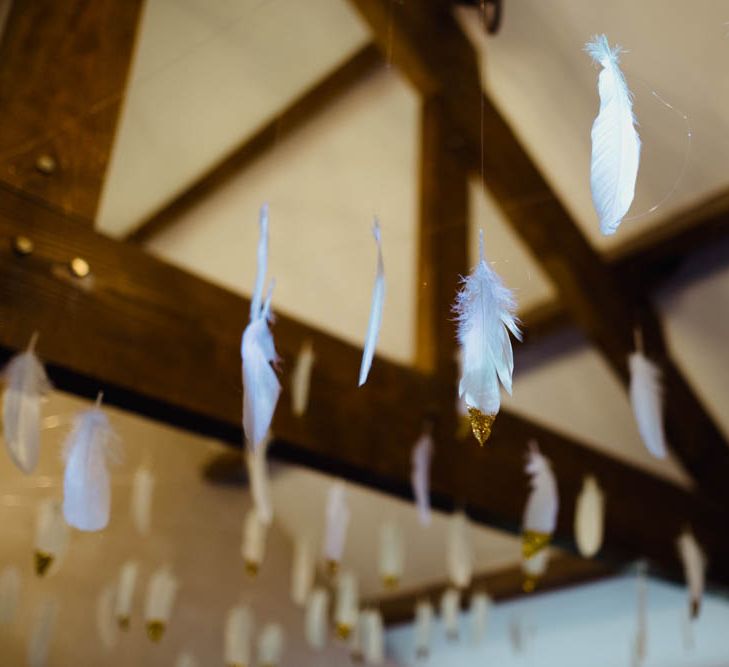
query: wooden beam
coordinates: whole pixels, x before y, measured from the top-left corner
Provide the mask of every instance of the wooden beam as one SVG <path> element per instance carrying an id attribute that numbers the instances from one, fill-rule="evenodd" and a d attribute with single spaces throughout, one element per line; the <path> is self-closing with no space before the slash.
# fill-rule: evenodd
<path id="1" fill-rule="evenodd" d="M 241 393 L 239 345 L 248 310 L 247 300 L 154 258 L 136 246 L 107 238 L 51 209 L 0 187 L 0 361 L 26 344 L 33 330 L 39 331 L 38 353 L 48 362 L 56 387 L 91 396 L 101 387 L 109 403 L 240 444 Z M 574 501 L 586 473 L 597 475 L 608 496 L 606 556 L 622 562 L 645 555 L 669 572 L 680 572 L 672 541 L 684 523 L 692 523 L 711 560 L 710 578 L 729 583 L 729 538 L 715 526 L 723 525 L 724 517 L 693 494 L 503 410 L 495 424 L 490 447 L 478 448 L 471 439 L 456 442 L 441 428 L 433 461 L 432 484 L 434 507 L 448 511 L 465 498 L 473 520 L 518 531 L 528 483 L 523 470 L 526 441 L 535 437 L 554 464 L 559 480 L 562 505 L 557 535 L 558 545 L 571 548 Z M 289 368 L 303 340 L 310 337 L 319 353 L 313 374 L 310 411 L 301 419 L 291 413 L 287 378 L 272 429 L 276 435 L 275 456 L 344 477 L 410 499 L 410 449 L 439 391 L 428 376 L 377 357 L 365 388 L 356 389 L 361 350 L 279 313 L 274 332 L 284 369 Z M 68 262 L 76 256 L 88 261 L 90 274 L 80 279 L 69 273 Z M 23 232 L 35 245 L 31 255 L 13 253 L 13 239 Z"/>
<path id="2" fill-rule="evenodd" d="M 443 98 L 453 130 L 460 134 L 470 170 L 483 176 L 484 185 L 494 196 L 512 226 L 558 289 L 561 300 L 574 321 L 600 350 L 626 387 L 629 380 L 627 357 L 633 350 L 633 331 L 641 327 L 647 355 L 661 367 L 664 375 L 666 427 L 671 448 L 705 493 L 724 507 L 729 496 L 725 480 L 729 478 L 729 445 L 667 352 L 660 321 L 647 296 L 640 293 L 640 285 L 628 289 L 616 281 L 603 259 L 593 249 L 527 153 L 498 109 L 482 92 L 476 54 L 448 9 L 419 3 L 404 4 L 391 12 L 389 0 L 350 0 L 372 28 L 377 45 L 386 50 L 391 42 L 399 45 L 392 59 L 423 95 L 432 94 L 433 86 Z"/>
<path id="3" fill-rule="evenodd" d="M 194 183 L 161 209 L 142 222 L 125 237 L 129 241 L 142 244 L 168 227 L 232 177 L 253 163 L 278 143 L 298 131 L 323 111 L 335 100 L 360 83 L 383 65 L 383 59 L 374 44 L 369 43 L 356 52 L 337 68 L 297 98 L 287 107 L 279 112 Z"/>
<path id="4" fill-rule="evenodd" d="M 32 2 L 13 1 L 0 46 L 0 180 L 90 224 L 94 220 L 125 87 L 143 0 L 63 0 L 36 0 Z"/>

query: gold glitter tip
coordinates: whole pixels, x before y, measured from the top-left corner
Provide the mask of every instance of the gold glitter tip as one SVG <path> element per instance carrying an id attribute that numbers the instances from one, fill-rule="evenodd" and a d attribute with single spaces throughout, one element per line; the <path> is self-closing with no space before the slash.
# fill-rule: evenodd
<path id="1" fill-rule="evenodd" d="M 339 563 L 334 560 L 327 560 L 325 564 L 325 568 L 327 576 L 331 578 L 335 577 L 339 570 Z"/>
<path id="2" fill-rule="evenodd" d="M 524 580 L 522 584 L 522 588 L 525 593 L 531 593 L 535 590 L 537 583 L 537 577 L 527 576 Z"/>
<path id="3" fill-rule="evenodd" d="M 350 636 L 352 631 L 352 627 L 346 624 L 342 623 L 337 623 L 335 631 L 337 638 L 343 640 L 347 640 Z"/>
<path id="4" fill-rule="evenodd" d="M 468 414 L 472 432 L 481 446 L 487 441 L 491 434 L 491 429 L 497 414 L 486 414 L 475 408 L 468 406 Z"/>
<path id="5" fill-rule="evenodd" d="M 41 551 L 36 551 L 34 555 L 35 569 L 36 574 L 41 577 L 44 576 L 49 569 L 54 560 L 54 556 L 49 553 Z"/>
<path id="6" fill-rule="evenodd" d="M 165 623 L 161 621 L 149 621 L 146 626 L 147 635 L 150 640 L 154 642 L 159 642 L 163 636 L 165 631 Z"/>
<path id="7" fill-rule="evenodd" d="M 253 561 L 246 560 L 244 564 L 245 571 L 248 576 L 254 577 L 258 574 L 259 568 L 259 564 Z"/>
<path id="8" fill-rule="evenodd" d="M 394 575 L 387 575 L 383 577 L 383 585 L 385 589 L 389 591 L 393 591 L 397 589 L 399 585 L 399 578 Z"/>
<path id="9" fill-rule="evenodd" d="M 549 545 L 551 535 L 547 533 L 543 533 L 535 531 L 525 531 L 522 536 L 522 554 L 524 558 L 531 558 Z"/>
<path id="10" fill-rule="evenodd" d="M 117 623 L 119 628 L 124 631 L 128 630 L 130 626 L 130 617 L 126 616 L 118 616 L 117 619 Z"/>

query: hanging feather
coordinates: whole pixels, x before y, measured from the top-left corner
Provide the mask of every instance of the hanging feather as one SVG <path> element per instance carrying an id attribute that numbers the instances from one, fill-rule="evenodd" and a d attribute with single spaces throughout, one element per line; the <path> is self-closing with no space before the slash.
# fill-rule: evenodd
<path id="1" fill-rule="evenodd" d="M 372 295 L 370 315 L 359 376 L 359 387 L 363 386 L 367 379 L 372 364 L 382 319 L 382 314 L 385 295 L 385 286 L 384 267 L 381 242 L 381 233 L 379 222 L 376 217 L 373 226 L 373 233 L 377 247 L 377 262 L 376 277 Z"/>
<path id="2" fill-rule="evenodd" d="M 52 500 L 44 500 L 39 504 L 36 525 L 34 561 L 36 575 L 43 577 L 59 568 L 67 549 L 69 537 L 69 530 L 63 516 L 60 503 Z"/>
<path id="3" fill-rule="evenodd" d="M 126 561 L 122 567 L 119 575 L 116 592 L 114 615 L 119 628 L 125 631 L 129 628 L 131 620 L 131 613 L 139 566 L 135 561 Z"/>
<path id="4" fill-rule="evenodd" d="M 152 574 L 147 590 L 145 609 L 145 619 L 148 638 L 154 642 L 159 642 L 162 638 L 169 622 L 178 586 L 178 582 L 167 566 L 163 566 Z"/>
<path id="5" fill-rule="evenodd" d="M 513 355 L 509 332 L 520 341 L 520 333 L 516 316 L 516 303 L 511 291 L 505 287 L 501 279 L 485 260 L 483 234 L 481 230 L 480 235 L 480 260 L 469 276 L 463 281 L 464 285 L 458 294 L 454 308 L 458 321 L 458 337 L 462 352 L 463 366 L 459 388 L 459 394 L 467 404 L 472 430 L 481 446 L 490 436 L 492 426 L 500 407 L 500 384 L 511 394 L 513 365 Z"/>
<path id="6" fill-rule="evenodd" d="M 315 579 L 315 563 L 314 554 L 309 541 L 304 538 L 299 538 L 295 540 L 292 566 L 291 589 L 291 596 L 294 603 L 300 607 L 306 604 Z"/>
<path id="7" fill-rule="evenodd" d="M 639 349 L 629 356 L 630 382 L 630 397 L 634 414 L 642 440 L 651 454 L 655 457 L 661 459 L 666 458 L 666 442 L 663 423 L 662 390 L 660 369 L 654 364 Z"/>
<path id="8" fill-rule="evenodd" d="M 37 466 L 39 455 L 41 419 L 41 403 L 43 398 L 52 388 L 41 362 L 34 352 L 38 334 L 34 333 L 26 350 L 11 359 L 1 373 L 6 386 L 3 395 L 3 427 L 5 443 L 11 458 L 16 466 L 26 474 L 32 473 Z"/>
<path id="9" fill-rule="evenodd" d="M 393 590 L 397 588 L 403 571 L 404 561 L 404 546 L 402 533 L 398 525 L 392 521 L 387 521 L 381 525 L 380 542 L 380 573 L 385 589 Z"/>
<path id="10" fill-rule="evenodd" d="M 107 652 L 113 650 L 118 641 L 118 629 L 115 617 L 115 587 L 112 585 L 106 585 L 101 591 L 98 598 L 96 611 L 97 629 L 101 643 Z"/>
<path id="11" fill-rule="evenodd" d="M 340 574 L 337 583 L 337 593 L 335 611 L 335 621 L 336 633 L 339 638 L 345 640 L 349 638 L 357 622 L 359 600 L 357 579 L 353 573 L 349 572 L 344 572 Z"/>
<path id="12" fill-rule="evenodd" d="M 291 385 L 292 411 L 295 416 L 300 417 L 304 415 L 308 406 L 312 370 L 315 359 L 312 342 L 308 340 L 303 343 L 298 355 L 292 376 Z"/>
<path id="13" fill-rule="evenodd" d="M 426 526 L 430 525 L 431 521 L 430 496 L 429 492 L 430 478 L 430 466 L 433 450 L 433 441 L 429 427 L 423 433 L 415 444 L 412 453 L 412 469 L 411 478 L 414 496 L 417 504 L 419 520 L 421 525 Z"/>
<path id="14" fill-rule="evenodd" d="M 267 454 L 271 438 L 268 434 L 256 449 L 246 448 L 245 458 L 253 503 L 259 520 L 263 525 L 270 525 L 273 518 L 273 509 L 271 500 L 267 464 Z"/>
<path id="15" fill-rule="evenodd" d="M 361 616 L 362 622 L 362 643 L 364 660 L 369 664 L 379 665 L 384 663 L 384 633 L 382 616 L 378 610 L 370 609 L 362 612 Z"/>
<path id="16" fill-rule="evenodd" d="M 577 545 L 581 555 L 587 558 L 591 558 L 597 554 L 602 544 L 604 528 L 604 495 L 596 480 L 593 476 L 586 476 L 583 481 L 583 486 L 576 503 L 574 531 Z"/>
<path id="17" fill-rule="evenodd" d="M 440 608 L 441 614 L 441 618 L 446 637 L 448 640 L 457 640 L 459 636 L 460 591 L 454 588 L 449 588 L 444 591 L 441 598 L 441 604 Z"/>
<path id="18" fill-rule="evenodd" d="M 224 659 L 226 667 L 250 667 L 252 663 L 253 619 L 252 613 L 247 606 L 240 605 L 230 609 L 227 615 L 225 629 Z"/>
<path id="19" fill-rule="evenodd" d="M 284 649 L 284 635 L 283 630 L 280 625 L 272 623 L 265 626 L 262 630 L 258 645 L 258 664 L 262 667 L 279 667 Z"/>
<path id="20" fill-rule="evenodd" d="M 486 593 L 481 592 L 472 594 L 470 602 L 470 611 L 471 639 L 474 644 L 479 644 L 484 640 L 486 633 L 489 615 L 493 604 L 491 599 Z"/>
<path id="21" fill-rule="evenodd" d="M 268 244 L 268 208 L 265 204 L 261 209 L 259 222 L 260 234 L 257 255 L 257 271 L 254 292 L 251 300 L 250 321 L 243 334 L 241 346 L 243 389 L 243 426 L 247 442 L 252 449 L 257 448 L 267 435 L 281 390 L 281 386 L 273 366 L 278 360 L 269 323 L 273 319 L 270 308 L 272 285 L 265 303 L 262 298 L 267 266 Z"/>
<path id="22" fill-rule="evenodd" d="M 192 654 L 188 652 L 182 652 L 178 657 L 176 663 L 176 667 L 198 667 L 198 662 Z"/>
<path id="23" fill-rule="evenodd" d="M 243 528 L 243 538 L 241 551 L 243 558 L 246 573 L 251 576 L 256 576 L 262 564 L 265 553 L 267 530 L 266 525 L 260 521 L 258 514 L 255 509 L 251 509 L 245 516 Z"/>
<path id="24" fill-rule="evenodd" d="M 112 442 L 116 437 L 112 430 L 107 417 L 100 407 L 102 396 L 101 392 L 94 407 L 78 414 L 75 419 L 73 428 L 64 445 L 65 465 L 63 510 L 67 524 L 83 531 L 99 531 L 107 526 L 109 519 L 111 496 L 110 478 L 107 465 L 112 455 Z"/>
<path id="25" fill-rule="evenodd" d="M 549 462 L 540 452 L 536 441 L 531 441 L 527 458 L 526 471 L 530 478 L 531 491 L 524 511 L 522 541 L 523 570 L 526 576 L 523 589 L 528 592 L 533 591 L 539 577 L 543 574 L 547 567 L 550 540 L 556 526 L 558 507 L 558 498 L 557 485 Z"/>
<path id="26" fill-rule="evenodd" d="M 611 235 L 616 231 L 633 202 L 639 163 L 641 143 L 635 127 L 637 123 L 632 109 L 632 97 L 619 66 L 619 59 L 622 48 L 618 46 L 611 48 L 605 35 L 596 36 L 585 47 L 588 54 L 603 68 L 599 76 L 598 87 L 600 99 L 600 109 L 592 127 L 591 187 L 593 202 L 599 219 L 601 232 L 605 235 Z"/>
<path id="27" fill-rule="evenodd" d="M 449 529 L 446 556 L 447 556 L 447 568 L 450 581 L 454 587 L 461 589 L 468 587 L 471 581 L 473 566 L 473 557 L 469 535 L 469 526 L 467 518 L 464 513 L 459 512 L 452 515 L 449 522 Z"/>
<path id="28" fill-rule="evenodd" d="M 361 663 L 364 661 L 363 644 L 363 619 L 361 613 L 357 612 L 357 619 L 353 627 L 349 640 L 350 661 L 353 663 Z"/>
<path id="29" fill-rule="evenodd" d="M 306 603 L 305 620 L 305 636 L 308 643 L 311 647 L 320 650 L 324 648 L 327 642 L 328 634 L 329 594 L 325 588 L 317 587 L 311 593 L 308 598 Z"/>
<path id="30" fill-rule="evenodd" d="M 135 471 L 132 482 L 131 505 L 131 512 L 134 524 L 137 531 L 140 535 L 148 535 L 150 530 L 151 522 L 151 514 L 153 494 L 155 483 L 155 478 L 151 471 L 147 468 L 143 466 Z"/>
<path id="31" fill-rule="evenodd" d="M 30 667 L 45 667 L 47 662 L 51 642 L 58 613 L 58 602 L 52 598 L 45 598 L 40 604 L 35 616 L 29 641 L 28 656 L 28 663 Z"/>
<path id="32" fill-rule="evenodd" d="M 637 608 L 636 631 L 633 648 L 633 667 L 640 667 L 644 664 L 647 654 L 647 592 L 646 569 L 645 564 L 641 563 L 638 567 L 637 580 Z"/>
<path id="33" fill-rule="evenodd" d="M 686 530 L 677 538 L 677 547 L 683 566 L 689 597 L 690 618 L 694 619 L 698 617 L 703 596 L 706 564 L 705 557 L 691 530 Z"/>
<path id="34" fill-rule="evenodd" d="M 0 575 L 0 626 L 6 625 L 10 624 L 14 620 L 18 606 L 20 597 L 22 581 L 20 572 L 18 568 L 14 566 L 6 566 Z"/>
<path id="35" fill-rule="evenodd" d="M 345 486 L 340 482 L 336 482 L 329 489 L 326 512 L 326 525 L 324 543 L 324 555 L 328 573 L 332 576 L 337 572 L 343 555 L 350 516 L 350 512 L 347 503 Z"/>
<path id="36" fill-rule="evenodd" d="M 416 658 L 422 660 L 428 658 L 430 653 L 432 631 L 434 611 L 431 603 L 427 601 L 421 601 L 416 604 L 414 631 L 414 645 Z"/>

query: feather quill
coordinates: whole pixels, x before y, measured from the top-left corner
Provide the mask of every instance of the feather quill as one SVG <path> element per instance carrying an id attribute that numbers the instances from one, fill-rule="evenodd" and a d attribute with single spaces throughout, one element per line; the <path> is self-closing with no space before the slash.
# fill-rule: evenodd
<path id="1" fill-rule="evenodd" d="M 473 568 L 473 557 L 469 535 L 469 526 L 467 518 L 464 513 L 458 512 L 451 516 L 450 521 L 446 555 L 447 559 L 447 567 L 451 584 L 460 589 L 468 587 L 471 581 Z"/>
<path id="2" fill-rule="evenodd" d="M 264 525 L 270 525 L 273 518 L 273 509 L 271 499 L 267 465 L 267 454 L 271 436 L 267 436 L 255 449 L 247 448 L 245 456 L 253 503 L 259 520 Z"/>
<path id="3" fill-rule="evenodd" d="M 34 622 L 29 641 L 28 658 L 28 663 L 30 667 L 45 667 L 47 660 L 54 629 L 58 612 L 58 601 L 52 598 L 46 598 L 40 604 L 35 616 Z"/>
<path id="4" fill-rule="evenodd" d="M 398 525 L 392 521 L 388 521 L 382 524 L 380 532 L 380 575 L 385 588 L 392 590 L 397 588 L 403 571 L 404 563 L 404 546 L 402 533 Z"/>
<path id="5" fill-rule="evenodd" d="M 323 649 L 326 645 L 328 634 L 329 594 L 325 588 L 317 587 L 311 593 L 308 598 L 306 603 L 305 622 L 305 634 L 308 644 L 312 647 L 319 650 Z"/>
<path id="6" fill-rule="evenodd" d="M 311 545 L 307 539 L 303 538 L 297 538 L 294 545 L 294 551 L 292 564 L 291 595 L 293 602 L 300 607 L 306 606 L 315 578 L 315 560 Z"/>
<path id="7" fill-rule="evenodd" d="M 604 495 L 595 478 L 587 475 L 584 480 L 582 489 L 576 503 L 574 526 L 576 542 L 581 555 L 587 558 L 591 558 L 597 554 L 602 544 L 604 528 Z"/>
<path id="8" fill-rule="evenodd" d="M 20 597 L 22 581 L 20 571 L 16 566 L 6 566 L 0 575 L 0 626 L 6 625 L 10 624 L 14 620 L 18 606 Z"/>
<path id="9" fill-rule="evenodd" d="M 323 549 L 328 571 L 332 574 L 336 573 L 342 558 L 346 541 L 347 531 L 350 519 L 350 511 L 347 504 L 345 485 L 340 482 L 336 482 L 330 488 L 328 496 L 326 512 L 326 524 Z"/>
<path id="10" fill-rule="evenodd" d="M 60 503 L 53 500 L 44 500 L 39 504 L 36 525 L 34 560 L 36 575 L 42 576 L 57 570 L 60 566 L 67 549 L 69 538 L 69 529 L 64 519 Z"/>
<path id="11" fill-rule="evenodd" d="M 170 619 L 178 587 L 178 582 L 166 565 L 153 572 L 148 585 L 145 606 L 145 619 L 148 638 L 154 642 L 160 641 L 165 632 Z"/>
<path id="12" fill-rule="evenodd" d="M 3 395 L 3 429 L 6 446 L 9 454 L 15 465 L 26 474 L 32 473 L 36 468 L 39 456 L 41 420 L 41 405 L 43 397 L 50 391 L 51 386 L 41 362 L 35 353 L 37 334 L 33 334 L 27 349 L 10 360 L 1 373 L 6 386 Z"/>
<path id="13" fill-rule="evenodd" d="M 696 619 L 699 615 L 705 582 L 705 571 L 706 563 L 704 555 L 691 530 L 686 530 L 677 538 L 677 547 L 683 566 L 689 596 L 690 610 L 690 617 Z"/>
<path id="14" fill-rule="evenodd" d="M 291 384 L 292 412 L 298 417 L 304 416 L 308 406 L 312 370 L 315 359 L 312 342 L 308 340 L 303 343 L 298 355 L 292 376 Z"/>
<path id="15" fill-rule="evenodd" d="M 135 471 L 132 483 L 131 506 L 131 511 L 134 525 L 137 531 L 140 535 L 148 535 L 150 530 L 151 522 L 152 502 L 155 483 L 155 478 L 151 471 L 146 467 L 142 466 Z"/>
<path id="16" fill-rule="evenodd" d="M 639 350 L 629 355 L 630 381 L 630 398 L 634 414 L 642 440 L 651 454 L 655 457 L 661 459 L 666 458 L 666 443 L 663 422 L 661 373 L 658 367 L 654 364 Z"/>
<path id="17" fill-rule="evenodd" d="M 446 637 L 448 640 L 456 640 L 459 636 L 460 591 L 455 588 L 447 588 L 442 595 L 440 605 L 441 618 Z"/>
<path id="18" fill-rule="evenodd" d="M 257 253 L 257 271 L 254 292 L 251 300 L 250 321 L 243 334 L 241 345 L 243 389 L 243 424 L 245 436 L 250 447 L 254 449 L 265 439 L 271 424 L 281 389 L 274 365 L 278 360 L 269 323 L 272 319 L 270 304 L 272 285 L 267 298 L 263 303 L 263 291 L 267 265 L 268 243 L 268 208 L 265 204 L 260 211 L 260 235 Z"/>
<path id="19" fill-rule="evenodd" d="M 373 233 L 377 247 L 377 262 L 376 277 L 372 295 L 371 308 L 359 376 L 359 387 L 363 386 L 367 379 L 373 360 L 381 324 L 385 293 L 385 287 L 384 266 L 382 254 L 381 235 L 379 223 L 376 217 L 373 226 Z"/>
<path id="20" fill-rule="evenodd" d="M 115 587 L 112 585 L 107 585 L 102 588 L 99 594 L 96 611 L 97 629 L 100 641 L 107 652 L 113 650 L 117 643 L 119 634 L 118 627 L 114 616 L 115 600 Z"/>
<path id="21" fill-rule="evenodd" d="M 248 606 L 239 605 L 230 609 L 226 618 L 224 641 L 224 659 L 226 667 L 234 667 L 241 666 L 246 667 L 251 666 L 253 633 L 253 616 Z"/>
<path id="22" fill-rule="evenodd" d="M 279 667 L 284 649 L 284 633 L 282 628 L 279 624 L 271 623 L 263 627 L 259 640 L 258 647 L 258 664 L 262 667 Z"/>
<path id="23" fill-rule="evenodd" d="M 632 204 L 639 165 L 641 143 L 635 126 L 637 122 L 633 112 L 632 97 L 619 66 L 619 59 L 622 49 L 618 46 L 611 48 L 605 35 L 594 36 L 592 41 L 586 44 L 585 51 L 603 68 L 599 76 L 598 86 L 600 101 L 600 109 L 592 127 L 591 187 L 593 202 L 599 219 L 601 232 L 606 236 L 615 232 Z"/>
<path id="24" fill-rule="evenodd" d="M 412 467 L 411 480 L 415 499 L 417 504 L 419 521 L 421 525 L 426 526 L 430 525 L 431 521 L 430 496 L 429 490 L 430 480 L 430 464 L 433 451 L 433 440 L 430 431 L 426 429 L 414 445 L 412 453 Z"/>
<path id="25" fill-rule="evenodd" d="M 500 408 L 500 383 L 509 394 L 512 388 L 513 354 L 509 332 L 516 338 L 521 339 L 516 314 L 516 303 L 512 293 L 485 260 L 483 230 L 480 234 L 480 260 L 468 277 L 463 280 L 463 288 L 459 291 L 454 308 L 458 323 L 458 336 L 463 362 L 458 394 L 465 400 L 473 433 L 481 445 L 488 439 L 493 422 Z"/>
<path id="26" fill-rule="evenodd" d="M 425 659 L 429 656 L 430 652 L 432 631 L 434 612 L 432 604 L 429 601 L 425 600 L 417 603 L 415 612 L 414 643 L 415 655 L 417 659 Z"/>
<path id="27" fill-rule="evenodd" d="M 116 592 L 114 611 L 116 622 L 122 630 L 127 630 L 130 624 L 133 599 L 139 568 L 138 563 L 131 561 L 125 562 L 120 571 Z"/>

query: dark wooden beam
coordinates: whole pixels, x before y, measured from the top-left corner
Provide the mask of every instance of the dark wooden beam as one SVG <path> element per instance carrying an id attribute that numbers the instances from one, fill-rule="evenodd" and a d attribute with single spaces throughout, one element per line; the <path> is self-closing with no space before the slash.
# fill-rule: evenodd
<path id="1" fill-rule="evenodd" d="M 13 351 L 25 346 L 32 332 L 39 331 L 38 353 L 48 362 L 56 387 L 91 396 L 101 387 L 109 403 L 240 444 L 241 394 L 239 344 L 248 311 L 247 300 L 154 258 L 137 246 L 109 239 L 45 206 L 0 187 L 0 363 Z M 729 583 L 729 538 L 715 527 L 725 522 L 712 506 L 688 492 L 503 410 L 495 424 L 490 447 L 478 448 L 471 439 L 456 442 L 437 426 L 432 482 L 434 507 L 448 511 L 465 498 L 469 514 L 477 521 L 518 531 L 528 484 L 523 470 L 526 441 L 535 437 L 552 460 L 559 479 L 562 508 L 556 537 L 559 546 L 572 546 L 572 508 L 585 474 L 596 474 L 608 497 L 605 556 L 622 562 L 646 555 L 670 573 L 680 572 L 672 542 L 684 523 L 692 523 L 711 560 L 710 577 Z M 274 456 L 348 478 L 386 492 L 410 499 L 410 447 L 440 391 L 428 375 L 377 358 L 365 388 L 356 389 L 361 350 L 279 313 L 274 333 L 283 360 L 284 390 L 274 424 Z M 310 411 L 299 419 L 291 413 L 286 370 L 306 337 L 320 350 L 313 374 Z M 89 276 L 80 279 L 69 273 L 68 264 L 73 257 L 81 257 L 91 266 Z M 34 243 L 32 254 L 15 254 L 12 240 L 22 232 Z"/>
<path id="2" fill-rule="evenodd" d="M 322 112 L 335 100 L 357 85 L 382 66 L 383 60 L 377 48 L 371 43 L 361 48 L 343 63 L 278 113 L 182 193 L 140 224 L 125 237 L 130 241 L 141 244 L 168 227 L 232 177 L 254 162 L 277 144 L 303 127 Z"/>
<path id="3" fill-rule="evenodd" d="M 482 93 L 476 54 L 447 7 L 418 3 L 399 4 L 393 12 L 389 0 L 349 0 L 371 26 L 377 45 L 386 50 L 391 42 L 399 45 L 392 51 L 394 62 L 423 95 L 441 94 L 453 131 L 459 133 L 470 171 L 483 176 L 484 185 L 492 193 L 514 229 L 558 289 L 561 300 L 573 320 L 601 351 L 613 370 L 626 386 L 629 380 L 627 357 L 633 349 L 633 333 L 636 326 L 642 329 L 647 354 L 661 367 L 664 375 L 666 425 L 670 447 L 704 492 L 725 508 L 729 497 L 725 479 L 729 478 L 729 444 L 668 354 L 657 313 L 638 285 L 627 288 L 616 280 L 603 259 L 597 254 L 568 213 L 493 102 Z"/>
<path id="4" fill-rule="evenodd" d="M 0 180 L 90 224 L 94 220 L 125 87 L 143 0 L 63 0 L 36 0 L 32 2 L 13 1 L 0 46 Z"/>

